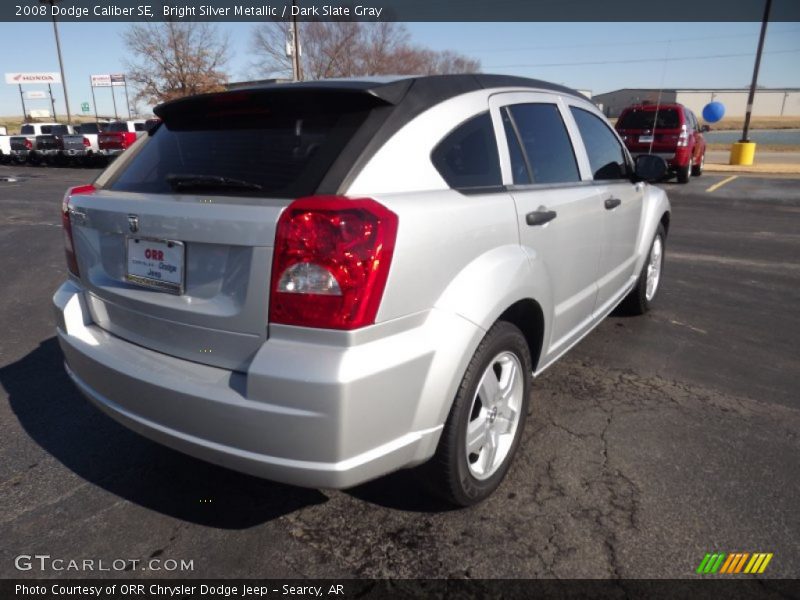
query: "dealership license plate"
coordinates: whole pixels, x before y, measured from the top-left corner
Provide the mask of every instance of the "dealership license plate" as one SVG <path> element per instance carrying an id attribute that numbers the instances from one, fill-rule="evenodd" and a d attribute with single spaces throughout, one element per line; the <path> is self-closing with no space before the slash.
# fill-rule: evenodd
<path id="1" fill-rule="evenodd" d="M 184 268 L 185 248 L 183 243 L 178 241 L 154 240 L 135 238 L 126 238 L 126 280 L 139 285 L 179 294 L 183 293 Z"/>
<path id="2" fill-rule="evenodd" d="M 642 143 L 650 143 L 654 141 L 653 135 L 641 135 L 643 136 L 639 136 L 639 142 Z"/>

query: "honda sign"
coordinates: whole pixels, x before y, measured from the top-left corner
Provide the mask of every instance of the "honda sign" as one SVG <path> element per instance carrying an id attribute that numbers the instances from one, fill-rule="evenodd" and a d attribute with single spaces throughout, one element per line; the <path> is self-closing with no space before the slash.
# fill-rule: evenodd
<path id="1" fill-rule="evenodd" d="M 38 84 L 47 83 L 45 84 L 61 83 L 61 78 L 59 73 L 49 72 L 31 72 L 29 73 L 5 73 L 5 80 L 7 84 Z"/>

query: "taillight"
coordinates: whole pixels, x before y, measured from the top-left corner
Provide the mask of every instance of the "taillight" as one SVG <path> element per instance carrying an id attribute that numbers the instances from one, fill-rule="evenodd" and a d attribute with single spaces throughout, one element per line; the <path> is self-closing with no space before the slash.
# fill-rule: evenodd
<path id="1" fill-rule="evenodd" d="M 70 214 L 71 202 L 71 197 L 77 195 L 90 194 L 96 191 L 95 187 L 90 184 L 75 187 L 68 189 L 62 201 L 62 226 L 64 235 L 65 253 L 68 270 L 78 278 L 79 272 L 75 250 Z"/>
<path id="2" fill-rule="evenodd" d="M 278 221 L 272 271 L 269 319 L 272 323 L 345 330 L 360 328 L 374 323 L 386 283 L 396 240 L 398 221 L 397 215 L 372 199 L 352 199 L 335 196 L 315 196 L 296 200 L 285 209 Z"/>
<path id="3" fill-rule="evenodd" d="M 89 148 L 91 145 L 91 143 L 89 139 L 85 137 L 84 136 L 82 142 L 85 148 Z"/>
<path id="4" fill-rule="evenodd" d="M 679 134 L 678 138 L 677 147 L 684 147 L 688 146 L 689 132 L 688 134 L 687 126 L 683 124 L 680 135 Z"/>
<path id="5" fill-rule="evenodd" d="M 26 138 L 24 141 L 24 147 L 25 145 L 26 149 L 30 150 L 34 147 L 33 146 L 32 142 L 28 139 Z"/>

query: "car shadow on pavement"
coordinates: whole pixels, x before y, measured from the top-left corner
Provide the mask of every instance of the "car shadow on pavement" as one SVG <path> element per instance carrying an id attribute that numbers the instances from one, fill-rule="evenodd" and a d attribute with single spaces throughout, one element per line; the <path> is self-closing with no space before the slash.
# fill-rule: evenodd
<path id="1" fill-rule="evenodd" d="M 328 498 L 321 492 L 274 483 L 209 464 L 159 445 L 124 428 L 92 406 L 77 390 L 64 370 L 62 353 L 55 338 L 49 338 L 23 358 L 0 369 L 0 384 L 7 392 L 11 408 L 28 435 L 47 452 L 80 477 L 130 502 L 188 522 L 224 529 L 243 529 L 269 521 L 307 506 L 324 503 Z M 26 477 L 35 477 L 38 470 L 34 468 Z"/>
<path id="2" fill-rule="evenodd" d="M 439 498 L 429 491 L 424 484 L 425 470 L 418 469 L 404 469 L 344 491 L 347 494 L 359 500 L 389 509 L 421 513 L 440 513 L 457 510 L 457 507 Z"/>

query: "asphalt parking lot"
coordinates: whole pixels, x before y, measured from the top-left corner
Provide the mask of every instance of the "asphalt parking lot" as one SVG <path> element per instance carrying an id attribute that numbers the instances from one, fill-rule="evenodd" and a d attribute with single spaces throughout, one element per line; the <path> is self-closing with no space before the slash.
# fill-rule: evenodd
<path id="1" fill-rule="evenodd" d="M 120 576 L 113 572 L 16 571 L 13 558 L 21 554 L 44 554 L 66 559 L 192 559 L 193 572 L 133 571 L 130 576 L 259 577 L 655 577 L 691 577 L 706 552 L 774 552 L 765 577 L 796 577 L 800 571 L 800 394 L 800 180 L 741 176 L 707 192 L 729 176 L 707 174 L 684 185 L 665 183 L 674 207 L 663 286 L 656 308 L 644 318 L 611 317 L 534 384 L 534 412 L 514 466 L 496 496 L 468 510 L 450 510 L 417 491 L 405 472 L 344 492 L 297 489 L 234 473 L 163 448 L 124 429 L 85 402 L 67 378 L 55 337 L 49 299 L 65 274 L 59 207 L 64 188 L 91 181 L 97 170 L 0 166 L 0 177 L 16 176 L 18 182 L 0 182 L 0 535 L 0 577 Z"/>

